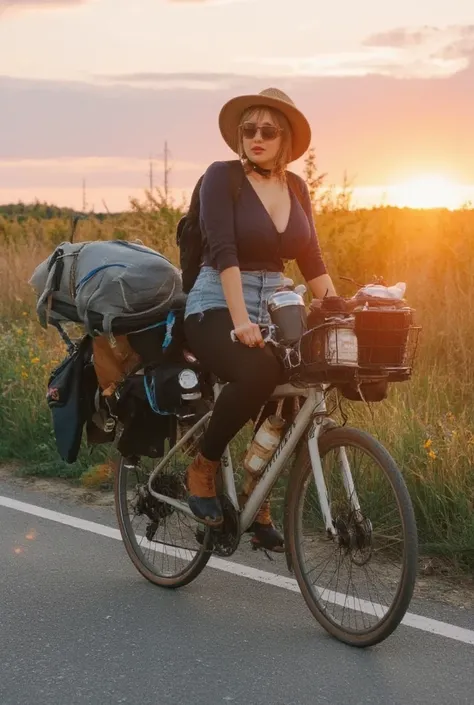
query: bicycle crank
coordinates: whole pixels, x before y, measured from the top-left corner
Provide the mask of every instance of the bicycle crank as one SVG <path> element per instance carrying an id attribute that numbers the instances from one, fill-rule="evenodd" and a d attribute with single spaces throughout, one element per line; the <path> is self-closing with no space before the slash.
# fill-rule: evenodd
<path id="1" fill-rule="evenodd" d="M 235 552 L 239 545 L 240 541 L 240 527 L 239 514 L 235 509 L 231 502 L 225 494 L 219 497 L 222 507 L 224 520 L 221 526 L 212 530 L 211 538 L 211 542 L 213 553 L 223 557 L 229 557 Z M 196 532 L 196 540 L 202 545 L 204 537 L 204 529 L 199 527 Z"/>

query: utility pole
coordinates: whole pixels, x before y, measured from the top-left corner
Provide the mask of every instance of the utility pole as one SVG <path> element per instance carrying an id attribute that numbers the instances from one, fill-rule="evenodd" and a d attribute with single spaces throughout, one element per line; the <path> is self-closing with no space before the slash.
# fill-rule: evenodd
<path id="1" fill-rule="evenodd" d="M 168 145 L 167 141 L 165 141 L 164 150 L 164 186 L 165 200 L 166 204 L 168 203 L 169 187 L 169 182 L 168 175 L 171 170 L 168 164 L 168 158 L 169 154 Z"/>
<path id="2" fill-rule="evenodd" d="M 150 154 L 149 163 L 149 188 L 150 192 L 153 192 L 154 186 L 153 162 L 152 156 Z"/>
<path id="3" fill-rule="evenodd" d="M 171 170 L 169 163 L 170 152 L 168 146 L 168 142 L 165 140 L 163 153 L 158 155 L 159 158 L 163 157 L 163 172 L 164 176 L 163 180 L 164 190 L 164 199 L 166 205 L 169 199 L 169 174 Z M 149 161 L 149 169 L 148 173 L 149 187 L 150 192 L 152 192 L 155 186 L 154 177 L 154 164 L 152 156 L 150 154 Z"/>
<path id="4" fill-rule="evenodd" d="M 82 209 L 85 214 L 87 208 L 86 191 L 86 182 L 85 178 L 83 178 L 82 183 Z"/>

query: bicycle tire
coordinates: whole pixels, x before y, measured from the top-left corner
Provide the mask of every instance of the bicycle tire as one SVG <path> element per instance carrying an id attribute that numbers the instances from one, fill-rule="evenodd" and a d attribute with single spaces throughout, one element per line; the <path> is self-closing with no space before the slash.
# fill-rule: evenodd
<path id="1" fill-rule="evenodd" d="M 319 449 L 322 462 L 329 451 L 342 447 L 353 447 L 360 448 L 376 462 L 388 481 L 396 499 L 403 528 L 403 571 L 395 598 L 388 610 L 382 618 L 371 630 L 355 630 L 343 628 L 330 618 L 317 600 L 304 569 L 301 543 L 299 536 L 302 526 L 299 509 L 304 498 L 302 494 L 312 470 L 307 443 L 302 443 L 288 486 L 285 511 L 287 523 L 287 535 L 289 556 L 299 587 L 308 607 L 318 622 L 332 635 L 344 643 L 358 647 L 367 647 L 379 643 L 392 634 L 402 620 L 409 606 L 415 587 L 418 557 L 417 529 L 411 500 L 402 475 L 394 460 L 383 446 L 371 435 L 361 430 L 348 427 L 337 427 L 323 433 L 319 440 Z"/>
<path id="2" fill-rule="evenodd" d="M 185 586 L 198 577 L 208 562 L 212 554 L 211 541 L 211 533 L 209 527 L 204 527 L 203 533 L 194 558 L 187 567 L 172 576 L 159 574 L 153 564 L 146 560 L 139 546 L 128 515 L 128 500 L 127 496 L 128 478 L 128 467 L 129 461 L 122 456 L 115 475 L 114 485 L 115 505 L 118 523 L 125 548 L 132 562 L 141 575 L 157 586 L 168 588 L 177 588 Z"/>

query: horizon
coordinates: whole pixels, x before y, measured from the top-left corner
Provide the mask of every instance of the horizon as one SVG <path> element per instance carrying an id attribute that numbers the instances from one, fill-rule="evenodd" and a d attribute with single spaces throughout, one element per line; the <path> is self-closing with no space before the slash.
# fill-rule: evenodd
<path id="1" fill-rule="evenodd" d="M 0 93 L 3 109 L 0 119 L 0 203 L 31 202 L 37 200 L 80 210 L 83 206 L 85 179 L 87 205 L 101 212 L 104 202 L 111 211 L 128 209 L 130 197 L 141 198 L 150 184 L 149 163 L 154 160 L 154 185 L 164 188 L 164 144 L 169 144 L 169 192 L 181 203 L 210 162 L 234 157 L 219 135 L 217 119 L 220 108 L 230 97 L 274 85 L 286 91 L 310 121 L 319 172 L 328 174 L 326 184 L 338 187 L 347 173 L 355 206 L 459 207 L 474 202 L 474 164 L 469 147 L 474 113 L 474 6 L 466 0 L 448 6 L 441 0 L 434 0 L 428 12 L 405 0 L 384 9 L 374 0 L 361 0 L 357 7 L 337 0 L 328 8 L 316 0 L 293 0 L 290 19 L 288 4 L 269 0 L 149 0 L 37 0 L 0 0 Z M 302 175 L 303 158 L 288 167 Z M 268 28 L 270 19 L 272 31 L 262 38 L 261 28 Z M 214 43 L 201 41 L 207 31 Z"/>
<path id="2" fill-rule="evenodd" d="M 147 187 L 132 189 L 125 189 L 117 195 L 114 190 L 114 199 L 107 201 L 103 196 L 103 192 L 100 188 L 89 191 L 82 188 L 66 190 L 72 195 L 64 197 L 64 202 L 57 202 L 53 200 L 43 199 L 33 194 L 27 201 L 21 197 L 13 201 L 0 201 L 0 208 L 23 206 L 30 208 L 37 206 L 53 207 L 62 210 L 70 210 L 79 215 L 117 215 L 133 211 L 132 201 L 146 204 L 149 192 L 159 202 L 179 210 L 186 210 L 189 205 L 192 189 L 177 189 L 169 188 L 167 199 L 163 187 L 157 184 L 152 191 Z M 345 203 L 344 208 L 355 211 L 374 210 L 383 208 L 417 210 L 445 210 L 450 211 L 474 209 L 474 193 L 471 187 L 461 188 L 460 193 L 456 192 L 451 204 L 448 197 L 441 205 L 429 201 L 422 205 L 417 205 L 417 196 L 412 200 L 404 197 L 405 187 L 393 186 L 391 190 L 391 196 L 376 187 L 358 188 L 349 187 L 345 190 L 347 197 L 342 199 Z M 344 186 L 333 185 L 316 191 L 317 198 L 323 197 L 325 192 L 329 192 L 329 203 L 335 203 L 336 195 L 344 193 Z M 380 200 L 376 200 L 381 191 Z"/>

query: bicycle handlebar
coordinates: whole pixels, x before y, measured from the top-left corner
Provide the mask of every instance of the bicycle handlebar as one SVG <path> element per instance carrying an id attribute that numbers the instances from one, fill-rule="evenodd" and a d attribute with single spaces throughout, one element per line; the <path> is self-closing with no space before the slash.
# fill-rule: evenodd
<path id="1" fill-rule="evenodd" d="M 264 343 L 271 343 L 276 344 L 276 339 L 275 341 L 274 334 L 277 328 L 272 324 L 268 324 L 264 325 L 259 325 L 262 334 L 262 338 Z M 235 343 L 240 341 L 239 340 L 236 335 L 234 329 L 230 333 L 231 340 Z"/>

